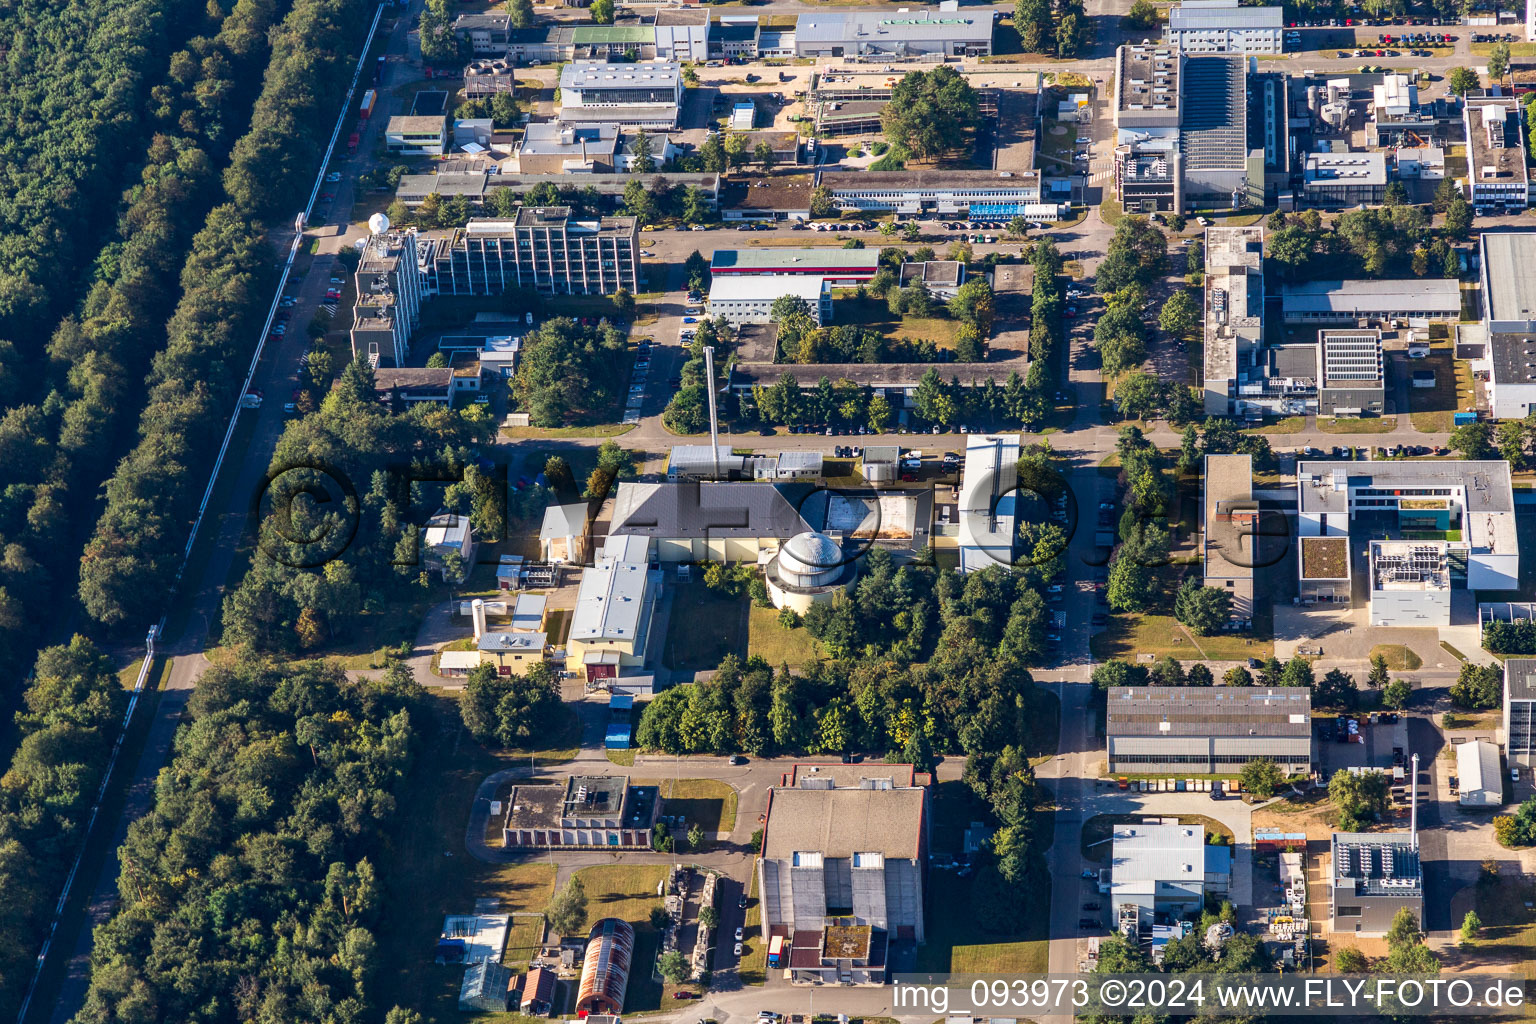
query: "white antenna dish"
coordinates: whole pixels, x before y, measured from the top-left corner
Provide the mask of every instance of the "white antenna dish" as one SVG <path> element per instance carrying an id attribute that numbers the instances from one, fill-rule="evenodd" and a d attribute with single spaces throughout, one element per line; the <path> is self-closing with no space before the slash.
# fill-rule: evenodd
<path id="1" fill-rule="evenodd" d="M 366 248 L 368 244 L 368 239 L 364 238 L 360 238 L 354 241 L 355 248 L 360 252 Z"/>
<path id="2" fill-rule="evenodd" d="M 388 231 L 390 225 L 390 221 L 384 213 L 380 212 L 371 216 L 368 221 L 370 232 L 375 235 L 383 234 Z"/>

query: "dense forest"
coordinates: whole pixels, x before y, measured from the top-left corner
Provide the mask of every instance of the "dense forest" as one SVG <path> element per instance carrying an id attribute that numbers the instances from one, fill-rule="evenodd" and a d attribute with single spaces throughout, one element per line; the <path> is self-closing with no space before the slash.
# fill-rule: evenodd
<path id="1" fill-rule="evenodd" d="M 177 734 L 173 761 L 161 775 L 152 811 L 132 824 L 120 856 L 119 910 L 97 931 L 90 990 L 77 1020 L 83 1024 L 162 1021 L 358 1022 L 379 1019 L 370 1002 L 371 978 L 380 967 L 374 931 L 382 894 L 375 869 L 396 816 L 395 788 L 411 766 L 420 689 L 405 668 L 397 666 L 381 680 L 350 683 L 341 668 L 247 662 L 206 672 L 189 702 L 186 722 Z"/>
<path id="2" fill-rule="evenodd" d="M 20 742 L 0 785 L 0 1016 L 13 1017 L 32 975 L 36 956 L 48 927 L 59 887 L 74 858 L 84 824 L 128 702 L 111 663 L 90 641 L 77 636 L 69 644 L 41 651 L 17 720 Z"/>

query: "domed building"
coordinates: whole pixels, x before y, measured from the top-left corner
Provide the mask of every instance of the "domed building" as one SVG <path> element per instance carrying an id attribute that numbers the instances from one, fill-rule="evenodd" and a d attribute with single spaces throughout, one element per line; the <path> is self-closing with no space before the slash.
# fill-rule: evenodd
<path id="1" fill-rule="evenodd" d="M 802 615 L 815 603 L 830 600 L 836 592 L 848 590 L 857 575 L 856 560 L 847 555 L 836 541 L 821 532 L 806 531 L 791 537 L 767 563 L 765 575 L 769 595 L 775 607 L 792 609 Z"/>

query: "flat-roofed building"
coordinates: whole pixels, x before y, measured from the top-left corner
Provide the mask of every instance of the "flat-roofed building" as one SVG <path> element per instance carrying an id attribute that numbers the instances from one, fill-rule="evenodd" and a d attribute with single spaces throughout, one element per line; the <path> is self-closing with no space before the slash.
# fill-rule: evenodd
<path id="1" fill-rule="evenodd" d="M 386 148 L 390 153 L 421 156 L 440 156 L 448 152 L 447 119 L 441 115 L 394 115 L 386 122 L 385 139 Z"/>
<path id="2" fill-rule="evenodd" d="M 1459 532 L 1461 538 L 1447 542 L 1454 561 L 1450 584 L 1471 589 L 1516 590 L 1519 577 L 1519 552 L 1509 463 L 1505 461 L 1401 460 L 1358 462 L 1299 460 L 1297 464 L 1298 497 L 1296 530 L 1299 536 L 1348 536 L 1353 519 L 1365 515 L 1372 531 Z"/>
<path id="3" fill-rule="evenodd" d="M 966 573 L 997 565 L 1012 569 L 1015 563 L 1014 544 L 1016 531 L 1018 463 L 1022 440 L 1018 434 L 985 435 L 969 434 L 967 440 L 957 511 L 959 522 L 959 572 Z"/>
<path id="4" fill-rule="evenodd" d="M 507 54 L 508 41 L 511 30 L 509 13 L 494 10 L 481 13 L 458 14 L 453 23 L 453 30 L 458 37 L 466 41 L 476 56 L 503 57 Z"/>
<path id="5" fill-rule="evenodd" d="M 527 125 L 521 142 L 513 153 L 520 173 L 556 174 L 593 172 L 610 173 L 617 168 L 621 129 L 615 124 L 575 126 L 552 122 Z"/>
<path id="6" fill-rule="evenodd" d="M 1386 934 L 1396 914 L 1403 909 L 1409 909 L 1423 927 L 1424 876 L 1416 838 L 1412 833 L 1334 833 L 1331 838 L 1330 921 L 1333 934 L 1376 938 Z"/>
<path id="7" fill-rule="evenodd" d="M 1369 621 L 1370 626 L 1409 626 L 1434 627 L 1451 625 L 1451 588 L 1449 544 L 1442 541 L 1371 540 L 1369 547 L 1370 598 Z M 1417 500 L 1428 502 L 1436 511 L 1442 503 L 1437 498 L 1419 499 L 1403 498 L 1399 507 L 1412 508 Z"/>
<path id="8" fill-rule="evenodd" d="M 1510 231 L 1484 232 L 1479 238 L 1482 329 L 1487 334 L 1482 357 L 1473 362 L 1473 368 L 1487 374 L 1489 410 L 1495 419 L 1520 420 L 1536 409 L 1536 277 L 1530 270 L 1536 266 L 1536 234 Z"/>
<path id="9" fill-rule="evenodd" d="M 417 258 L 417 235 L 414 229 L 371 235 L 362 251 L 354 277 L 356 299 L 350 336 L 354 357 L 375 354 L 390 359 L 395 367 L 404 366 L 409 353 L 412 334 L 420 322 L 420 307 L 426 292 L 426 280 Z"/>
<path id="10" fill-rule="evenodd" d="M 522 207 L 513 219 L 472 219 L 463 229 L 457 229 L 436 252 L 434 274 L 438 294 L 469 295 L 498 295 L 510 288 L 527 288 L 546 294 L 613 294 L 621 288 L 638 292 L 638 223 L 634 217 L 576 218 L 569 207 Z"/>
<path id="11" fill-rule="evenodd" d="M 1526 160 L 1525 139 L 1517 100 L 1512 96 L 1465 97 L 1463 112 L 1467 143 L 1467 184 L 1468 198 L 1477 213 L 1484 214 L 1515 213 L 1530 206 L 1530 191 Z"/>
<path id="12" fill-rule="evenodd" d="M 1252 492 L 1252 463 L 1249 455 L 1206 455 L 1202 496 L 1203 531 L 1201 545 L 1204 586 L 1225 590 L 1231 597 L 1230 619 L 1240 623 L 1252 620 L 1254 607 L 1255 542 L 1258 536 L 1259 509 Z"/>
<path id="13" fill-rule="evenodd" d="M 693 9 L 661 7 L 656 10 L 654 25 L 654 44 L 657 58 L 664 61 L 687 62 L 706 61 L 709 56 L 709 41 L 711 29 L 710 12 L 706 9 Z"/>
<path id="14" fill-rule="evenodd" d="M 1235 412 L 1239 380 L 1245 380 L 1255 364 L 1263 339 L 1264 291 L 1263 266 L 1263 227 L 1211 227 L 1206 230 L 1206 255 L 1204 339 L 1204 410 L 1207 415 L 1228 416 Z"/>
<path id="15" fill-rule="evenodd" d="M 712 256 L 710 269 L 712 278 L 735 277 L 802 276 L 825 278 L 833 286 L 855 286 L 872 280 L 879 268 L 878 250 L 869 248 L 852 250 L 828 247 L 806 248 L 767 247 L 756 249 L 716 249 Z"/>
<path id="16" fill-rule="evenodd" d="M 872 172 L 826 171 L 819 179 L 821 185 L 829 189 L 834 206 L 845 212 L 894 213 L 905 216 L 921 214 L 967 216 L 975 219 L 1006 220 L 1025 215 L 1024 207 L 1041 204 L 1041 184 L 1038 172 L 961 171 Z"/>
<path id="17" fill-rule="evenodd" d="M 1504 684 L 1503 691 L 1503 726 L 1506 754 L 1511 765 L 1527 768 L 1536 767 L 1536 658 L 1506 658 L 1503 665 Z"/>
<path id="18" fill-rule="evenodd" d="M 626 776 L 592 775 L 572 775 L 562 784 L 514 785 L 505 801 L 506 809 L 502 824 L 504 845 L 509 848 L 597 847 L 623 849 L 648 849 L 661 804 L 656 786 L 632 786 Z"/>
<path id="19" fill-rule="evenodd" d="M 865 56 L 903 57 L 934 56 L 974 57 L 988 55 L 992 52 L 993 19 L 990 11 L 903 9 L 866 11 L 819 10 L 798 15 L 794 35 L 796 56 L 804 58 L 834 58 Z"/>
<path id="20" fill-rule="evenodd" d="M 920 262 L 911 261 L 901 264 L 899 281 L 903 287 L 920 282 L 931 295 L 943 301 L 954 298 L 966 279 L 966 265 L 963 261 L 944 260 Z"/>
<path id="21" fill-rule="evenodd" d="M 788 296 L 803 300 L 816 324 L 831 323 L 833 311 L 830 282 L 824 277 L 790 275 L 768 276 L 722 275 L 712 278 L 708 300 L 708 315 L 724 317 L 731 324 L 770 323 L 772 306 L 781 298 Z"/>
<path id="22" fill-rule="evenodd" d="M 1116 134 L 1115 167 L 1115 194 L 1125 210 L 1141 212 L 1177 212 L 1183 210 L 1182 153 L 1179 141 L 1182 111 L 1182 53 L 1175 45 L 1127 44 L 1117 49 L 1114 85 L 1114 107 Z"/>
<path id="23" fill-rule="evenodd" d="M 1383 200 L 1387 183 L 1386 155 L 1383 151 L 1337 153 L 1307 153 L 1303 170 L 1303 196 L 1308 205 L 1323 207 L 1337 207 L 1380 204 Z"/>
<path id="24" fill-rule="evenodd" d="M 1241 55 L 1212 54 L 1186 57 L 1182 70 L 1181 145 L 1182 151 L 1183 197 L 1186 208 L 1198 205 L 1238 206 L 1244 201 L 1250 186 L 1248 133 L 1247 62 Z"/>
<path id="25" fill-rule="evenodd" d="M 1298 538 L 1299 598 L 1305 603 L 1319 602 L 1348 604 L 1352 602 L 1352 577 L 1348 536 L 1304 536 Z"/>
<path id="26" fill-rule="evenodd" d="M 1206 847 L 1204 827 L 1196 824 L 1129 823 L 1114 827 L 1105 912 L 1110 928 L 1137 939 L 1154 925 L 1175 923 L 1202 911 L 1207 894 L 1221 900 L 1230 891 L 1231 877 L 1230 847 Z"/>
<path id="27" fill-rule="evenodd" d="M 608 123 L 638 127 L 671 129 L 677 127 L 683 92 L 680 65 L 673 62 L 622 64 L 572 62 L 562 67 L 559 86 L 561 101 L 559 119 L 567 123 Z"/>
<path id="28" fill-rule="evenodd" d="M 464 67 L 464 74 L 466 99 L 490 98 L 499 93 L 512 93 L 515 88 L 512 65 L 506 58 L 484 58 L 473 61 Z"/>
<path id="29" fill-rule="evenodd" d="M 1169 9 L 1165 37 L 1169 43 L 1179 45 L 1188 53 L 1210 53 L 1279 54 L 1283 51 L 1284 11 L 1281 6 L 1241 6 L 1237 0 L 1185 0 Z"/>
<path id="30" fill-rule="evenodd" d="M 1457 774 L 1459 786 L 1459 803 L 1464 807 L 1494 808 L 1503 805 L 1503 784 L 1498 746 L 1488 740 L 1474 739 L 1456 745 Z"/>
<path id="31" fill-rule="evenodd" d="M 1320 280 L 1283 285 L 1282 306 L 1286 323 L 1385 323 L 1403 319 L 1416 327 L 1432 321 L 1459 320 L 1461 313 L 1461 294 L 1458 282 L 1439 278 L 1406 280 Z"/>
<path id="32" fill-rule="evenodd" d="M 757 867 L 764 937 L 782 940 L 791 980 L 872 984 L 884 983 L 892 941 L 921 944 L 925 940 L 924 907 L 929 824 L 926 789 L 912 784 L 912 774 L 901 766 L 881 765 L 877 771 L 866 765 L 857 780 L 845 772 L 795 771 L 795 784 L 770 788 L 761 855 Z"/>
<path id="33" fill-rule="evenodd" d="M 1358 416 L 1366 413 L 1379 415 L 1384 411 L 1385 401 L 1384 365 L 1380 330 L 1372 329 L 1359 330 L 1323 330 L 1318 332 L 1318 359 L 1322 374 L 1318 394 L 1318 414 L 1326 416 Z"/>
<path id="34" fill-rule="evenodd" d="M 1237 774 L 1249 761 L 1270 758 L 1288 775 L 1307 775 L 1311 769 L 1310 692 L 1304 688 L 1214 687 L 1116 687 L 1108 692 L 1105 726 L 1109 772 L 1124 774 Z"/>

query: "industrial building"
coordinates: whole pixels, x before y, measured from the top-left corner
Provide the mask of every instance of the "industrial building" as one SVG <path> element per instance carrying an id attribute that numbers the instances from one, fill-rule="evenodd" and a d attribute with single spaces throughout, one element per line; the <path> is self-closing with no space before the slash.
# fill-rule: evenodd
<path id="1" fill-rule="evenodd" d="M 874 544 L 884 548 L 899 560 L 910 557 L 927 542 L 925 524 L 932 508 L 929 492 L 841 488 L 835 492 L 806 481 L 784 482 L 744 480 L 728 482 L 620 483 L 614 497 L 604 506 L 610 543 L 619 536 L 644 544 L 647 555 L 659 563 L 716 562 L 759 564 L 768 561 L 784 542 L 806 532 L 821 533 L 845 543 L 853 542 L 861 549 Z"/>
<path id="2" fill-rule="evenodd" d="M 1108 692 L 1105 728 L 1109 772 L 1113 774 L 1172 775 L 1238 773 L 1250 761 L 1266 758 L 1275 762 L 1288 776 L 1305 776 L 1311 772 L 1311 695 L 1305 688 L 1213 687 L 1115 687 Z"/>
<path id="3" fill-rule="evenodd" d="M 708 314 L 712 317 L 723 317 L 732 324 L 764 324 L 772 321 L 772 307 L 782 297 L 796 297 L 804 301 L 812 318 L 819 325 L 828 324 L 832 321 L 833 307 L 830 284 L 827 278 L 795 275 L 772 276 L 722 275 L 712 278 L 708 299 Z"/>
<path id="4" fill-rule="evenodd" d="M 485 170 L 402 175 L 394 197 L 408 208 L 418 208 L 430 194 L 441 200 L 463 195 L 476 210 L 483 210 L 497 191 L 508 191 L 513 198 L 527 203 L 529 191 L 549 184 L 561 192 L 562 202 L 575 202 L 576 193 L 591 190 L 616 208 L 621 205 L 623 190 L 637 180 L 649 190 L 654 190 L 660 183 L 675 189 L 698 188 L 712 206 L 719 200 L 720 175 L 712 173 L 603 173 L 595 171 L 544 173 L 491 173 Z M 624 148 L 613 156 L 616 165 L 630 156 L 634 133 L 621 133 L 618 141 Z M 661 153 L 664 136 L 654 134 L 653 158 Z M 580 161 L 581 153 L 577 145 L 573 159 Z M 519 150 L 512 154 L 515 160 L 521 155 Z M 594 149 L 589 141 L 589 155 Z"/>
<path id="5" fill-rule="evenodd" d="M 504 58 L 486 58 L 473 61 L 465 66 L 463 71 L 466 99 L 490 98 L 500 93 L 511 93 L 516 89 L 511 62 Z"/>
<path id="6" fill-rule="evenodd" d="M 397 115 L 390 117 L 386 123 L 385 136 L 386 149 L 391 153 L 409 156 L 441 156 L 448 152 L 448 131 L 447 120 L 442 114 L 432 115 Z"/>
<path id="7" fill-rule="evenodd" d="M 992 52 L 993 20 L 990 11 L 909 9 L 897 11 L 820 10 L 797 15 L 794 37 L 795 56 L 802 58 L 877 57 L 896 58 L 931 56 L 969 57 L 986 56 Z"/>
<path id="8" fill-rule="evenodd" d="M 522 207 L 513 219 L 474 219 L 453 234 L 435 253 L 433 280 L 439 295 L 498 295 L 511 288 L 529 289 L 545 294 L 613 294 L 622 288 L 637 293 L 639 256 L 638 225 L 634 217 L 615 216 L 578 220 L 569 207 Z"/>
<path id="9" fill-rule="evenodd" d="M 941 301 L 947 301 L 955 297 L 966 278 L 966 263 L 956 260 L 939 260 L 935 261 L 907 261 L 900 266 L 899 283 L 904 288 L 918 282 L 935 298 Z"/>
<path id="10" fill-rule="evenodd" d="M 1464 807 L 1495 808 L 1503 804 L 1503 783 L 1498 746 L 1488 740 L 1476 739 L 1456 745 L 1457 780 L 1459 787 L 1459 804 Z"/>
<path id="11" fill-rule="evenodd" d="M 572 62 L 561 68 L 559 121 L 572 124 L 606 123 L 653 129 L 672 129 L 677 127 L 683 89 L 680 65 L 672 62 L 617 64 L 590 62 Z"/>
<path id="12" fill-rule="evenodd" d="M 473 53 L 479 57 L 506 57 L 510 31 L 510 15 L 504 11 L 491 10 L 482 13 L 458 14 L 453 23 L 453 30 L 458 37 L 468 43 Z"/>
<path id="13" fill-rule="evenodd" d="M 1482 355 L 1471 363 L 1474 370 L 1486 374 L 1489 410 L 1494 419 L 1521 420 L 1536 408 L 1536 278 L 1530 271 L 1536 264 L 1536 235 L 1518 231 L 1484 232 L 1479 238 L 1483 347 Z"/>
<path id="14" fill-rule="evenodd" d="M 409 354 L 411 336 L 420 323 L 420 306 L 426 291 L 426 281 L 417 258 L 417 236 L 414 230 L 388 230 L 387 220 L 371 221 L 369 226 L 383 225 L 385 231 L 373 231 L 362 251 L 354 277 L 356 299 L 350 337 L 353 357 L 368 356 L 377 368 L 387 358 L 396 367 L 403 367 Z"/>
<path id="15" fill-rule="evenodd" d="M 1182 193 L 1185 206 L 1241 206 L 1247 201 L 1253 184 L 1249 179 L 1248 147 L 1247 60 L 1239 55 L 1212 54 L 1186 57 L 1182 71 L 1182 93 L 1180 143 L 1182 154 Z M 1259 11 L 1265 8 L 1242 8 L 1246 11 Z M 1262 180 L 1256 184 L 1262 194 Z"/>
<path id="16" fill-rule="evenodd" d="M 929 824 L 926 788 L 915 785 L 911 765 L 798 765 L 784 785 L 770 788 L 761 857 L 757 864 L 763 935 L 785 947 L 781 965 L 796 982 L 884 983 L 891 943 L 920 944 L 925 940 L 924 907 Z"/>
<path id="17" fill-rule="evenodd" d="M 588 531 L 588 505 L 584 502 L 565 504 L 552 504 L 546 508 L 540 530 L 541 561 L 555 563 L 564 562 L 578 564 L 584 563 L 586 558 Z"/>
<path id="18" fill-rule="evenodd" d="M 765 565 L 765 579 L 771 601 L 776 608 L 789 608 L 802 615 L 806 614 L 814 604 L 830 602 L 837 593 L 846 593 L 852 586 L 859 573 L 855 553 L 845 551 L 840 544 L 822 533 L 807 531 L 786 541 Z"/>
<path id="19" fill-rule="evenodd" d="M 869 282 L 879 269 L 879 254 L 877 249 L 807 248 L 786 248 L 771 247 L 755 249 L 716 249 L 712 255 L 710 269 L 712 278 L 717 280 L 722 277 L 804 276 L 825 278 L 829 284 L 838 287 L 850 287 Z"/>
<path id="20" fill-rule="evenodd" d="M 635 949 L 635 931 L 629 923 L 615 918 L 604 918 L 593 925 L 590 931 L 584 957 L 574 1010 L 578 1018 L 588 1018 L 594 1014 L 617 1016 L 622 1012 L 629 974 Z"/>
<path id="21" fill-rule="evenodd" d="M 1252 492 L 1252 461 L 1249 455 L 1205 455 L 1202 494 L 1202 522 L 1201 551 L 1204 586 L 1222 589 L 1231 596 L 1230 621 L 1241 624 L 1252 621 L 1254 608 L 1254 580 L 1257 557 L 1255 546 L 1259 538 L 1259 509 Z"/>
<path id="22" fill-rule="evenodd" d="M 657 60 L 673 62 L 701 62 L 709 59 L 709 43 L 712 25 L 709 11 L 704 9 L 657 7 L 654 21 L 654 43 Z"/>
<path id="23" fill-rule="evenodd" d="M 576 665 L 581 678 L 589 682 L 615 680 L 627 669 L 643 666 L 648 656 L 656 602 L 661 588 L 661 573 L 649 569 L 646 542 L 642 539 L 609 536 L 598 554 L 596 564 L 583 570 L 566 645 L 567 665 Z"/>
<path id="24" fill-rule="evenodd" d="M 1164 40 L 1190 54 L 1205 53 L 1281 54 L 1283 49 L 1284 9 L 1278 6 L 1240 6 L 1238 0 L 1184 0 L 1169 9 Z"/>
<path id="25" fill-rule="evenodd" d="M 555 122 L 528 124 L 513 156 L 516 170 L 522 174 L 610 174 L 630 171 L 638 157 L 635 147 L 639 129 L 627 130 L 616 124 L 569 125 Z M 655 133 L 648 136 L 650 156 L 658 168 L 678 154 L 678 148 L 666 133 Z"/>
<path id="26" fill-rule="evenodd" d="M 506 800 L 502 833 L 505 848 L 542 849 L 561 847 L 596 847 L 606 849 L 651 849 L 652 832 L 662 804 L 655 786 L 631 786 L 626 776 L 571 776 L 562 784 L 514 784 Z"/>
<path id="27" fill-rule="evenodd" d="M 1330 208 L 1364 205 L 1378 205 L 1383 201 L 1388 180 L 1385 151 L 1365 152 L 1311 152 L 1306 154 L 1303 170 L 1303 199 L 1307 205 Z"/>
<path id="28" fill-rule="evenodd" d="M 1504 660 L 1503 727 L 1506 754 L 1511 765 L 1526 768 L 1536 767 L 1536 658 L 1508 658 Z"/>
<path id="29" fill-rule="evenodd" d="M 1183 56 L 1177 48 L 1141 44 L 1120 46 L 1116 54 L 1116 73 L 1113 84 L 1116 134 L 1115 165 L 1116 196 L 1127 212 L 1178 212 L 1183 210 L 1182 177 L 1183 156 L 1179 145 L 1182 105 L 1182 80 Z"/>
<path id="30" fill-rule="evenodd" d="M 970 434 L 967 440 L 957 511 L 959 522 L 959 572 L 966 573 L 996 566 L 1013 568 L 1016 528 L 1018 464 L 1022 439 L 1016 434 L 990 435 Z"/>
<path id="31" fill-rule="evenodd" d="M 1413 626 L 1430 627 L 1445 626 L 1451 623 L 1450 545 L 1444 541 L 1371 540 L 1369 546 L 1368 559 L 1370 588 L 1369 623 L 1373 626 Z M 1402 499 L 1399 507 L 1412 507 L 1414 499 Z"/>
<path id="32" fill-rule="evenodd" d="M 1377 937 L 1385 935 L 1397 913 L 1406 907 L 1423 924 L 1424 879 L 1415 830 L 1406 833 L 1334 833 L 1331 839 L 1332 868 L 1329 880 L 1331 928 L 1335 935 L 1352 935 L 1358 937 Z"/>
<path id="33" fill-rule="evenodd" d="M 1427 326 L 1430 321 L 1457 321 L 1461 314 L 1461 292 L 1457 281 L 1440 278 L 1422 278 L 1407 280 L 1320 280 L 1283 285 L 1282 304 L 1285 323 L 1345 323 L 1361 326 L 1405 321 L 1409 326 Z"/>
<path id="34" fill-rule="evenodd" d="M 1511 590 L 1518 586 L 1519 555 L 1509 462 L 1502 461 L 1406 460 L 1358 462 L 1298 460 L 1297 466 L 1298 496 L 1297 535 L 1347 537 L 1355 521 L 1372 536 L 1433 532 L 1460 539 L 1446 539 L 1450 586 L 1470 589 Z"/>
<path id="35" fill-rule="evenodd" d="M 1220 900 L 1229 893 L 1231 880 L 1231 847 L 1206 846 L 1204 826 L 1197 824 L 1134 824 L 1117 825 L 1113 833 L 1105 912 L 1110 928 L 1138 940 L 1155 925 L 1176 923 L 1203 910 L 1207 893 Z"/>
<path id="36" fill-rule="evenodd" d="M 1324 416 L 1359 416 L 1363 414 L 1382 414 L 1385 404 L 1384 364 L 1380 329 L 1324 330 L 1318 332 L 1318 361 L 1322 374 L 1318 390 L 1317 414 Z"/>
<path id="37" fill-rule="evenodd" d="M 1204 339 L 1204 410 L 1207 415 L 1227 416 L 1244 411 L 1239 400 L 1239 383 L 1246 384 L 1257 366 L 1263 342 L 1264 292 L 1263 259 L 1263 228 L 1256 225 L 1249 227 L 1212 227 L 1206 229 L 1206 253 Z"/>
<path id="38" fill-rule="evenodd" d="M 1039 172 L 958 171 L 876 172 L 825 171 L 818 182 L 829 190 L 834 206 L 841 211 L 877 214 L 967 216 L 976 219 L 1012 220 L 1016 215 L 1030 219 L 1030 207 L 1043 205 Z M 1053 221 L 1061 215 L 1058 205 L 1046 203 L 1051 209 L 1039 215 Z"/>
<path id="39" fill-rule="evenodd" d="M 1525 135 L 1521 128 L 1521 118 L 1516 98 L 1512 96 L 1469 97 L 1464 98 L 1463 116 L 1467 142 L 1467 183 L 1468 199 L 1478 214 L 1518 213 L 1530 206 L 1530 192 L 1526 160 Z"/>

